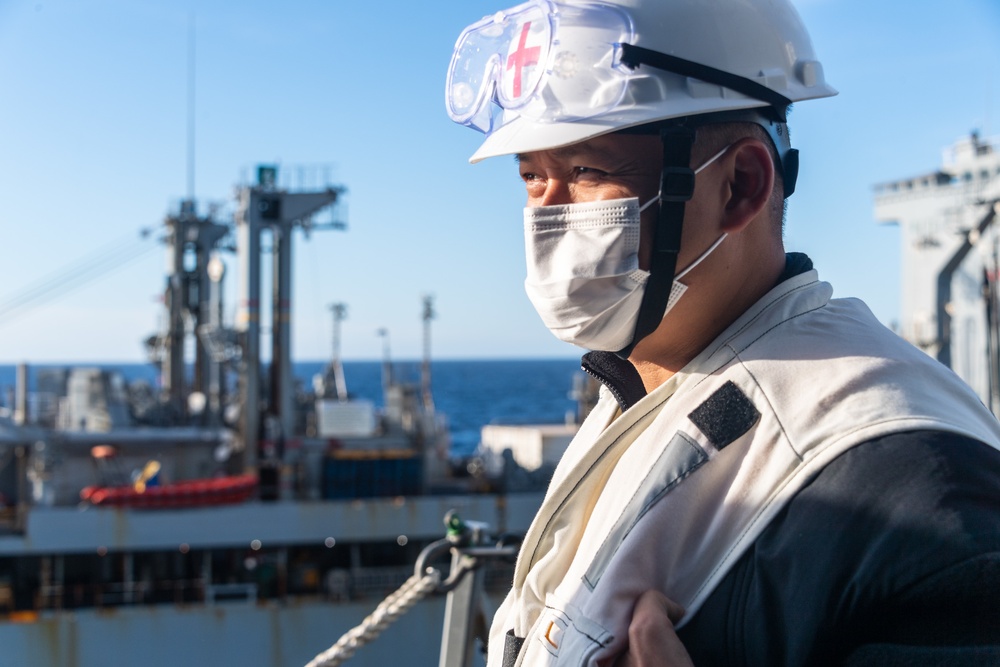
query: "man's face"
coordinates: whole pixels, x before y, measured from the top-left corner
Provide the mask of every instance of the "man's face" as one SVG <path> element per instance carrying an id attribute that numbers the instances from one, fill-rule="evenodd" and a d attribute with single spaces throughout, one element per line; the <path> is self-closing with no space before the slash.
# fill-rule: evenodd
<path id="1" fill-rule="evenodd" d="M 608 134 L 565 147 L 522 154 L 518 155 L 520 175 L 526 186 L 528 207 L 575 203 L 631 197 L 638 197 L 643 204 L 657 194 L 661 159 L 661 144 L 657 136 L 618 134 Z"/>
<path id="2" fill-rule="evenodd" d="M 521 154 L 517 156 L 520 175 L 525 184 L 528 207 L 568 204 L 636 197 L 642 205 L 658 195 L 662 147 L 658 136 L 622 134 L 608 134 L 565 147 Z M 648 267 L 648 242 L 657 208 L 653 206 L 642 213 L 642 241 L 640 247 L 640 267 Z"/>

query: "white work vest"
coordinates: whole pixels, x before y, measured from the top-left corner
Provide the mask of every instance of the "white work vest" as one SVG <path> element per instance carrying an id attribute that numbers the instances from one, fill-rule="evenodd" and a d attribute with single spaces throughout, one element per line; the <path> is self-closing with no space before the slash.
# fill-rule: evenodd
<path id="1" fill-rule="evenodd" d="M 507 631 L 525 639 L 516 664 L 528 666 L 595 666 L 624 651 L 633 603 L 645 590 L 656 588 L 686 608 L 688 619 L 793 495 L 832 460 L 856 444 L 907 430 L 938 430 L 964 435 L 1000 448 L 1000 424 L 966 385 L 951 371 L 881 325 L 862 302 L 852 299 L 831 300 L 832 288 L 809 271 L 784 282 L 769 292 L 678 374 L 680 381 L 659 387 L 618 417 L 618 405 L 606 390 L 561 459 L 544 500 L 520 548 L 512 589 L 493 619 L 488 667 L 500 667 Z"/>

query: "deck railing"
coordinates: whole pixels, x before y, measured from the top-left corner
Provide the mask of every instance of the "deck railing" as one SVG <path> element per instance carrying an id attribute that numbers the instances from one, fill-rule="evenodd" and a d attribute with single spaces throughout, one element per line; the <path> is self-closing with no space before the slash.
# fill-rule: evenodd
<path id="1" fill-rule="evenodd" d="M 272 599 L 319 598 L 335 603 L 362 600 L 379 600 L 398 588 L 414 573 L 411 566 L 392 566 L 328 570 L 322 580 L 322 590 L 309 593 L 294 592 L 277 595 L 265 595 L 255 582 L 207 582 L 201 578 L 82 583 L 46 584 L 37 587 L 34 597 L 34 611 L 168 604 L 202 604 L 259 603 Z M 487 589 L 501 591 L 508 587 L 512 579 L 513 564 L 493 563 L 487 566 L 484 582 Z M 12 587 L 0 587 L 0 618 L 17 610 Z"/>

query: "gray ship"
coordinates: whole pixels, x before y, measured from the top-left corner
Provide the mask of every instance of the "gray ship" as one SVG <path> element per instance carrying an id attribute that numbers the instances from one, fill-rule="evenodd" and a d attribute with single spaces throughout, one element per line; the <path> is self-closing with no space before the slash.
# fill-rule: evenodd
<path id="1" fill-rule="evenodd" d="M 295 229 L 320 229 L 313 216 L 336 205 L 343 191 L 337 186 L 297 192 L 277 187 L 275 170 L 261 167 L 256 184 L 239 188 L 232 223 L 198 215 L 192 200 L 165 221 L 169 270 L 164 291 L 164 329 L 146 341 L 150 356 L 161 371 L 157 389 L 91 367 L 33 372 L 20 366 L 13 412 L 0 425 L 0 667 L 233 665 L 302 666 L 357 624 L 383 599 L 411 576 L 420 552 L 446 533 L 442 520 L 450 510 L 488 525 L 491 534 L 524 533 L 540 501 L 546 473 L 575 428 L 503 429 L 494 436 L 492 463 L 473 466 L 478 475 L 456 476 L 449 460 L 447 427 L 431 397 L 428 343 L 419 385 L 395 382 L 389 358 L 383 365 L 384 408 L 349 397 L 339 357 L 339 326 L 335 326 L 335 356 L 310 389 L 295 385 L 290 357 L 292 236 Z M 437 664 L 445 629 L 445 596 L 432 594 L 351 659 L 350 665 Z M 222 325 L 223 250 L 234 239 L 239 265 L 239 315 L 234 328 Z M 271 253 L 271 363 L 261 364 L 261 257 Z M 512 564 L 499 559 L 477 574 L 487 612 L 490 590 L 501 591 L 509 584 Z M 425 337 L 434 308 L 424 301 Z M 344 313 L 340 304 L 333 308 L 336 323 Z"/>
<path id="2" fill-rule="evenodd" d="M 156 391 L 97 369 L 78 368 L 34 373 L 20 367 L 13 412 L 0 429 L 0 667 L 120 665 L 304 665 L 353 627 L 412 575 L 419 555 L 444 535 L 442 519 L 450 510 L 488 525 L 491 535 L 524 533 L 541 499 L 541 488 L 577 426 L 485 426 L 482 449 L 466 477 L 453 475 L 445 419 L 434 411 L 427 343 L 420 384 L 397 383 L 388 357 L 383 366 L 384 408 L 350 398 L 339 357 L 340 304 L 334 305 L 334 352 L 328 368 L 308 389 L 294 385 L 289 351 L 292 239 L 294 229 L 321 229 L 313 215 L 336 204 L 343 191 L 337 187 L 293 192 L 277 187 L 274 170 L 262 168 L 256 184 L 238 189 L 236 215 L 229 225 L 198 215 L 191 200 L 165 221 L 169 271 L 164 292 L 165 328 L 146 342 L 162 378 Z M 877 218 L 901 226 L 903 282 L 900 335 L 952 367 L 1000 415 L 1000 303 L 997 290 L 1000 242 L 994 227 L 1000 203 L 1000 148 L 974 134 L 946 150 L 942 166 L 933 172 L 875 186 Z M 481 658 L 461 647 L 459 661 L 443 658 L 449 643 L 466 643 L 472 609 L 431 594 L 348 660 L 351 666 L 480 664 Z M 222 326 L 222 264 L 217 255 L 234 237 L 240 268 L 240 316 L 232 329 Z M 477 591 L 484 615 L 510 582 L 510 561 L 497 558 L 478 571 Z M 261 365 L 261 256 L 271 253 L 271 364 Z M 583 407 L 593 398 L 593 386 L 574 390 Z M 425 338 L 429 338 L 432 303 L 424 302 Z"/>

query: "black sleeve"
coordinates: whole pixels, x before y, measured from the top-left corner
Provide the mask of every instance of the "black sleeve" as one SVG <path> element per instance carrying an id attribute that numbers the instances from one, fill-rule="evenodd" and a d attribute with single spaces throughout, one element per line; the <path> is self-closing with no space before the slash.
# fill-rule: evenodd
<path id="1" fill-rule="evenodd" d="M 980 442 L 941 432 L 922 431 L 891 435 L 856 446 L 828 465 L 784 508 L 679 633 L 697 666 L 729 665 L 1000 665 L 1000 452 Z"/>

